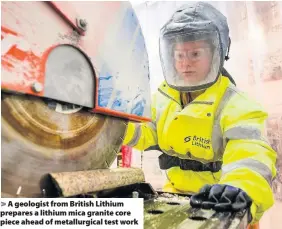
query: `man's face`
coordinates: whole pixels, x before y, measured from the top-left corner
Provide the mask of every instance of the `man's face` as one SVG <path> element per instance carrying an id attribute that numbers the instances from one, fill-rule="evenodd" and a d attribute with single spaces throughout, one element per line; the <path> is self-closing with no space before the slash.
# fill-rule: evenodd
<path id="1" fill-rule="evenodd" d="M 212 52 L 209 44 L 205 41 L 188 41 L 190 42 L 177 43 L 174 47 L 173 55 L 174 59 L 174 65 L 176 70 L 179 75 L 185 82 L 190 83 L 196 83 L 204 80 L 210 71 L 211 64 L 212 60 Z"/>

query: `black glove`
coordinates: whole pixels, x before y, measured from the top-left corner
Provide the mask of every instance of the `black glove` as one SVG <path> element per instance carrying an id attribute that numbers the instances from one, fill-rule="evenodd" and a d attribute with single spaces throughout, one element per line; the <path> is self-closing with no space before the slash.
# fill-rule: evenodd
<path id="1" fill-rule="evenodd" d="M 194 208 L 213 209 L 217 211 L 238 211 L 246 209 L 249 209 L 252 203 L 251 199 L 245 192 L 238 188 L 232 187 L 234 186 L 216 184 L 212 186 L 210 185 L 206 185 L 202 188 L 198 194 L 191 196 L 190 201 L 190 205 Z"/>

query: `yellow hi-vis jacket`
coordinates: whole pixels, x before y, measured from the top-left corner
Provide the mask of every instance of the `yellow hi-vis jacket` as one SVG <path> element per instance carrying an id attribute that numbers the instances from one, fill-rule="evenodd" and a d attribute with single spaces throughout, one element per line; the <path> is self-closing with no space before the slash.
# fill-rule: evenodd
<path id="1" fill-rule="evenodd" d="M 152 149 L 157 146 L 167 155 L 187 161 L 192 160 L 203 165 L 221 163 L 219 171 L 195 171 L 181 168 L 181 166 L 172 166 L 166 170 L 168 182 L 173 189 L 168 189 L 176 192 L 197 193 L 204 184 L 225 184 L 240 188 L 246 192 L 253 200 L 251 211 L 253 218 L 253 223 L 258 221 L 266 210 L 273 205 L 274 199 L 271 187 L 271 183 L 276 174 L 275 164 L 277 155 L 264 138 L 264 127 L 267 114 L 260 105 L 253 101 L 231 83 L 228 78 L 221 75 L 217 82 L 185 107 L 181 107 L 180 92 L 169 87 L 164 81 L 152 99 L 152 122 L 146 123 L 129 123 L 123 143 L 139 150 Z"/>

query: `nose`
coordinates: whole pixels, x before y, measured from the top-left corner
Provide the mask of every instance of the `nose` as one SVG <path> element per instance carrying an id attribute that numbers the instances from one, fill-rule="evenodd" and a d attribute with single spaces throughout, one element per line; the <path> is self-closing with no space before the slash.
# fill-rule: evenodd
<path id="1" fill-rule="evenodd" d="M 192 62 L 190 58 L 186 58 L 181 62 L 181 66 L 184 68 L 191 67 L 193 63 L 193 60 Z"/>

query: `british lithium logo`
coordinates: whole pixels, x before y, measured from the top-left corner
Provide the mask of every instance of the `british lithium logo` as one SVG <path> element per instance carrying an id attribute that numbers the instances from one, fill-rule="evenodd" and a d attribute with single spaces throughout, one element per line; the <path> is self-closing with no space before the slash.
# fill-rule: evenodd
<path id="1" fill-rule="evenodd" d="M 197 137 L 195 134 L 195 136 L 191 137 L 193 136 L 188 136 L 184 138 L 184 143 L 187 143 L 191 141 L 192 139 L 192 145 L 193 145 L 206 149 L 210 149 L 210 146 L 209 146 L 211 142 L 211 140 L 206 138 L 201 137 Z"/>

